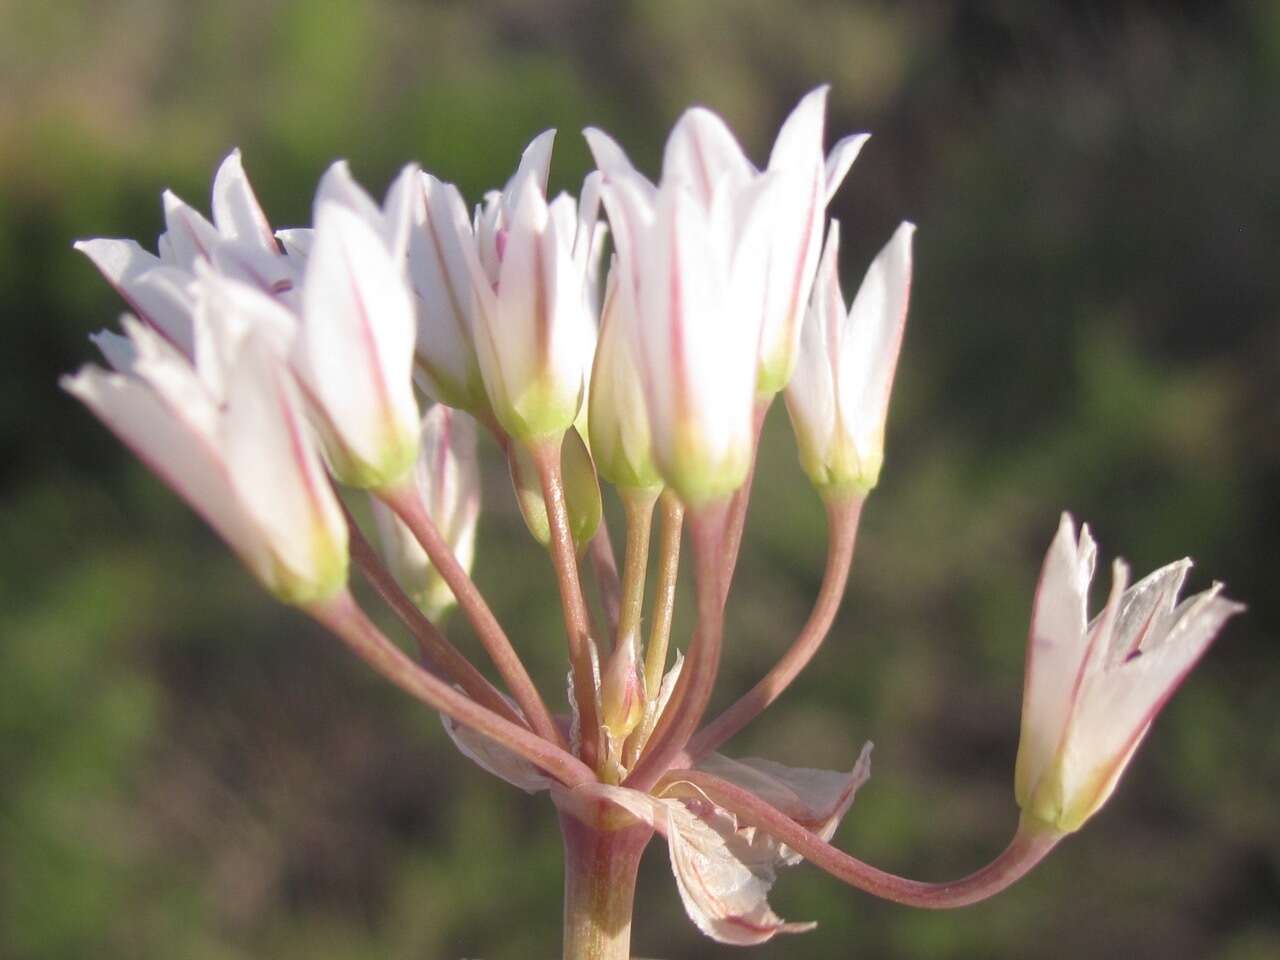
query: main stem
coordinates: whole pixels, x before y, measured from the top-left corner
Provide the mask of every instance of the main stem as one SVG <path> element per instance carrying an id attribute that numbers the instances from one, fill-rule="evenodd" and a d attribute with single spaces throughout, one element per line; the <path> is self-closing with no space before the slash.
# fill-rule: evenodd
<path id="1" fill-rule="evenodd" d="M 642 853 L 654 830 L 645 823 L 608 831 L 589 826 L 571 814 L 562 812 L 560 818 L 565 854 L 563 960 L 630 960 L 630 935 L 636 878 Z"/>

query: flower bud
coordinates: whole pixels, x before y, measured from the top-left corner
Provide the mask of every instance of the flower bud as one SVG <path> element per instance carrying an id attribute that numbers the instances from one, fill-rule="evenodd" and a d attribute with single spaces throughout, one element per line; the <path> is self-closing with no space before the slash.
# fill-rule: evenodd
<path id="1" fill-rule="evenodd" d="M 644 717 L 646 700 L 644 676 L 639 659 L 636 634 L 632 632 L 622 639 L 609 656 L 600 679 L 600 718 L 609 738 L 621 744 L 639 724 Z"/>
<path id="2" fill-rule="evenodd" d="M 476 238 L 462 197 L 455 185 L 444 183 L 427 173 L 421 173 L 420 184 L 423 203 L 415 208 L 408 249 L 410 282 L 414 292 L 418 329 L 415 362 L 419 382 L 427 394 L 440 402 L 483 416 L 490 408 L 476 353 L 474 340 L 477 306 L 469 263 L 476 258 Z"/>
<path id="3" fill-rule="evenodd" d="M 637 321 L 634 284 L 624 263 L 615 257 L 610 270 L 601 319 L 601 330 L 590 379 L 588 424 L 593 456 L 600 475 L 621 489 L 655 489 L 662 487 L 662 479 L 653 460 L 648 416 L 645 407 L 644 392 L 637 366 Z"/>
<path id="4" fill-rule="evenodd" d="M 491 198 L 476 227 L 480 258 L 472 261 L 472 281 L 478 301 L 475 343 L 480 369 L 493 412 L 503 428 L 515 439 L 526 442 L 559 436 L 575 421 L 583 398 L 586 374 L 595 342 L 587 282 L 595 230 L 581 228 L 575 200 L 563 194 L 548 205 L 544 193 L 543 156 L 550 147 L 545 134 L 528 150 L 520 169 L 500 198 Z M 546 143 L 546 150 L 534 151 L 534 146 Z"/>
<path id="5" fill-rule="evenodd" d="M 574 541 L 579 549 L 583 548 L 594 535 L 602 519 L 603 505 L 594 463 L 585 443 L 575 428 L 565 433 L 560 452 L 564 493 L 570 530 Z M 537 467 L 527 448 L 518 443 L 512 443 L 508 452 L 509 469 L 518 506 L 531 535 L 544 546 L 550 545 L 550 524 Z"/>
<path id="6" fill-rule="evenodd" d="M 416 461 L 420 424 L 411 379 L 415 331 L 414 315 L 402 267 L 394 259 L 384 239 L 354 211 L 333 201 L 322 201 L 317 209 L 313 247 L 308 257 L 302 296 L 303 321 L 293 356 L 293 366 L 312 406 L 332 472 L 342 483 L 361 488 L 391 487 L 405 477 Z"/>
<path id="7" fill-rule="evenodd" d="M 427 513 L 464 570 L 470 571 L 474 560 L 476 528 L 480 506 L 480 481 L 474 419 L 438 403 L 423 416 L 418 457 L 411 477 Z M 370 499 L 383 556 L 398 583 L 430 619 L 437 619 L 457 602 L 453 594 L 410 530 L 377 497 Z"/>
<path id="8" fill-rule="evenodd" d="M 1077 540 L 1070 515 L 1063 515 L 1058 533 L 1046 557 L 1036 594 L 1027 659 L 1021 734 L 1015 777 L 1015 796 L 1026 818 L 1064 834 L 1078 829 L 1106 802 L 1153 720 L 1228 619 L 1244 607 L 1221 596 L 1221 584 L 1178 603 L 1178 595 L 1192 562 L 1185 559 L 1162 568 L 1126 590 L 1128 569 L 1121 561 L 1114 564 L 1112 590 L 1103 612 L 1091 622 L 1087 621 L 1088 588 L 1094 572 L 1096 546 L 1086 526 Z"/>
<path id="9" fill-rule="evenodd" d="M 901 225 L 870 267 L 850 309 L 846 313 L 838 276 L 839 225 L 833 221 L 801 338 L 798 365 L 785 394 L 804 469 L 820 493 L 836 496 L 872 489 L 877 481 L 883 458 L 884 433 L 889 397 L 905 324 L 911 275 L 911 241 L 915 226 L 907 222 Z"/>

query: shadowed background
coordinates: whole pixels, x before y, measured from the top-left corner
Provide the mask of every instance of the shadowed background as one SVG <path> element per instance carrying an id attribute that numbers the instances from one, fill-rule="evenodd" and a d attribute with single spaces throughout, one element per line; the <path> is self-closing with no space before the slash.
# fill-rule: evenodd
<path id="1" fill-rule="evenodd" d="M 156 237 L 165 186 L 206 211 L 212 171 L 235 145 L 275 226 L 305 223 L 316 178 L 338 156 L 378 195 L 407 160 L 458 183 L 470 200 L 504 181 L 531 135 L 559 127 L 551 186 L 575 190 L 589 166 L 580 128 L 605 127 L 653 174 L 670 124 L 693 101 L 718 109 L 760 163 L 783 116 L 808 88 L 830 81 L 829 133 L 874 132 L 832 208 L 843 223 L 847 291 L 901 218 L 918 222 L 916 284 L 889 427 L 886 470 L 868 508 L 846 606 L 816 666 L 729 750 L 813 766 L 848 766 L 864 739 L 876 741 L 874 770 L 836 842 L 877 865 L 923 879 L 954 878 L 998 851 L 1016 819 L 1012 790 L 1026 628 L 1037 567 L 1064 506 L 1095 525 L 1106 561 L 1122 553 L 1140 573 L 1190 552 L 1196 590 L 1219 577 L 1248 605 L 1159 721 L 1110 805 L 1029 879 L 991 903 L 937 916 L 875 902 L 804 865 L 783 874 L 772 901 L 785 918 L 820 921 L 819 931 L 742 953 L 704 941 L 685 918 L 659 845 L 642 868 L 634 945 L 639 957 L 1216 957 L 1251 960 L 1280 956 L 1280 673 L 1275 553 L 1280 544 L 1280 6 L 1273 2 L 1053 4 L 982 3 L 540 2 L 14 0 L 0 7 L 0 489 L 0 957 L 368 958 L 549 957 L 559 948 L 560 848 L 549 804 L 494 782 L 454 751 L 434 717 L 375 677 L 296 613 L 273 603 L 187 510 L 54 383 L 93 355 L 85 334 L 113 323 L 123 306 L 70 243 L 84 236 Z M 818 587 L 824 547 L 821 508 L 802 476 L 780 405 L 769 420 L 716 704 L 746 689 L 790 640 Z M 502 469 L 490 449 L 476 576 L 548 694 L 561 691 L 564 652 L 551 576 L 516 515 Z M 448 625 L 466 650 L 476 648 L 459 618 Z"/>

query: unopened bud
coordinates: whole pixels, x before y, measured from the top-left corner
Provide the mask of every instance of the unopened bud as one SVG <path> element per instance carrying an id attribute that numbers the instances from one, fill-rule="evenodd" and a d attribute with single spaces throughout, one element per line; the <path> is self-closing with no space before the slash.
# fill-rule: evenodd
<path id="1" fill-rule="evenodd" d="M 615 741 L 622 741 L 637 727 L 643 718 L 646 700 L 644 674 L 639 664 L 636 636 L 634 632 L 627 635 L 616 647 L 610 656 L 601 677 L 600 699 L 601 705 L 601 722 Z"/>
<path id="2" fill-rule="evenodd" d="M 577 429 L 570 429 L 564 436 L 560 452 L 564 494 L 571 533 L 576 544 L 580 549 L 593 537 L 601 521 L 603 508 L 599 484 L 591 455 Z M 537 541 L 545 546 L 550 544 L 550 525 L 537 468 L 531 453 L 520 443 L 512 443 L 509 453 L 509 467 L 518 505 L 529 531 Z"/>

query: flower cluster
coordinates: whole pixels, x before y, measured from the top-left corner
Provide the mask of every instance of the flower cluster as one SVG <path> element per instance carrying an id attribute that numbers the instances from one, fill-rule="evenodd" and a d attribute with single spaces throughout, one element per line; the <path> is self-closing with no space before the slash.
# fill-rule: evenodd
<path id="1" fill-rule="evenodd" d="M 1159 709 L 1237 606 L 1214 589 L 1177 604 L 1186 560 L 1129 587 L 1121 564 L 1105 611 L 1091 624 L 1084 615 L 1095 545 L 1065 517 L 1046 561 L 1034 608 L 1015 796 L 1024 814 L 1013 844 L 986 869 L 953 884 L 924 885 L 879 872 L 827 843 L 869 772 L 869 744 L 847 774 L 725 758 L 714 751 L 768 706 L 815 656 L 835 617 L 850 569 L 861 507 L 881 474 L 889 399 L 909 302 L 914 225 L 897 228 L 847 306 L 839 278 L 839 226 L 825 212 L 867 136 L 848 136 L 824 152 L 825 87 L 806 95 L 783 124 L 763 169 L 753 165 L 721 118 L 700 107 L 684 113 L 669 136 L 656 182 L 638 171 L 615 140 L 595 128 L 584 132 L 596 164 L 577 196 L 547 194 L 554 132 L 535 138 L 503 188 L 486 194 L 471 214 L 458 188 L 409 165 L 378 204 L 338 161 L 319 182 L 311 227 L 272 231 L 234 151 L 214 177 L 211 220 L 168 192 L 156 255 L 129 240 L 95 239 L 78 244 L 129 305 L 122 332 L 95 336 L 109 369 L 89 366 L 63 383 L 214 528 L 269 590 L 323 622 L 376 670 L 442 713 L 452 740 L 479 765 L 527 792 L 549 791 L 564 824 L 568 860 L 566 956 L 626 956 L 617 898 L 629 898 L 636 859 L 654 830 L 665 835 L 681 896 L 693 921 L 713 939 L 744 945 L 807 927 L 781 921 L 765 900 L 777 868 L 807 858 L 850 884 L 905 903 L 950 907 L 991 895 L 1027 870 L 1103 804 Z M 827 507 L 830 539 L 826 575 L 809 620 L 772 670 L 722 714 L 704 723 L 722 649 L 724 608 L 742 533 L 761 420 L 778 394 L 784 394 L 802 465 Z M 479 505 L 478 426 L 507 458 L 519 508 L 557 572 L 569 659 L 568 713 L 551 711 L 471 577 Z M 418 641 L 419 661 L 411 660 L 372 623 L 347 590 L 350 557 Z M 693 550 L 698 628 L 673 663 L 668 650 L 683 529 Z M 436 625 L 455 603 L 468 619 L 506 688 L 491 683 Z M 600 477 L 613 485 L 626 511 L 626 551 L 620 571 L 602 523 Z M 367 541 L 338 488 L 368 492 L 379 548 Z M 653 515 L 662 519 L 649 633 L 641 631 Z M 583 597 L 580 565 L 596 574 L 601 602 L 594 612 Z"/>

